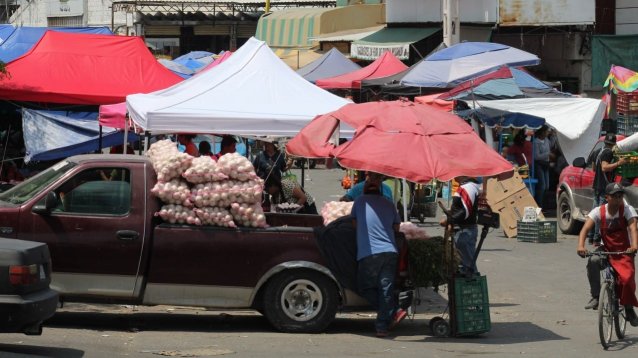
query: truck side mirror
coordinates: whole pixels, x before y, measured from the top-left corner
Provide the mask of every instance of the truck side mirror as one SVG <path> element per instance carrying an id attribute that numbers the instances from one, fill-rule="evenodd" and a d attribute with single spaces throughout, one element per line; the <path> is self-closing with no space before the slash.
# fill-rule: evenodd
<path id="1" fill-rule="evenodd" d="M 585 168 L 586 166 L 586 162 L 584 157 L 578 157 L 573 160 L 573 165 L 574 167 Z"/>
<path id="2" fill-rule="evenodd" d="M 59 200 L 55 192 L 53 191 L 48 192 L 43 201 L 41 201 L 32 207 L 32 212 L 37 214 L 46 215 L 50 214 L 53 209 L 58 206 Z"/>

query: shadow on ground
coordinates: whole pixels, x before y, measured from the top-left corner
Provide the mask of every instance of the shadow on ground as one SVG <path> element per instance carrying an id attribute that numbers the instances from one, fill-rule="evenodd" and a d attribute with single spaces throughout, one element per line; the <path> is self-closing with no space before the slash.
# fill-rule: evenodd
<path id="1" fill-rule="evenodd" d="M 78 358 L 84 356 L 84 352 L 76 349 L 51 347 L 42 346 L 24 345 L 0 344 L 0 357 L 5 357 L 9 358 L 14 357 L 26 358 L 33 357 L 42 358 L 40 357 L 63 358 Z"/>

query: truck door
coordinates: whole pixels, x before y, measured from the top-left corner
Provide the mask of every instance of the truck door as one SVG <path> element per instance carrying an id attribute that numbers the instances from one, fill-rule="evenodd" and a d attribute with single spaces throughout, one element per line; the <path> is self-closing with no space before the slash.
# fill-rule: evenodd
<path id="1" fill-rule="evenodd" d="M 120 298 L 130 298 L 136 295 L 136 279 L 139 273 L 141 259 L 145 236 L 145 190 L 132 190 L 135 184 L 144 189 L 144 170 L 132 170 L 135 163 L 121 166 L 81 167 L 69 178 L 53 190 L 57 198 L 57 205 L 47 214 L 34 213 L 29 207 L 24 214 L 30 218 L 28 230 L 22 230 L 27 235 L 20 235 L 23 239 L 47 242 L 52 256 L 53 278 L 52 287 L 65 295 L 74 296 L 90 296 Z M 46 194 L 36 204 L 43 204 Z"/>
<path id="2" fill-rule="evenodd" d="M 579 169 L 580 174 L 577 179 L 577 184 L 573 186 L 573 195 L 576 206 L 580 209 L 583 214 L 585 215 L 592 209 L 594 193 L 593 184 L 595 173 L 595 162 L 600 151 L 605 144 L 601 141 L 596 144 L 590 153 L 587 159 L 587 166 L 583 169 Z"/>

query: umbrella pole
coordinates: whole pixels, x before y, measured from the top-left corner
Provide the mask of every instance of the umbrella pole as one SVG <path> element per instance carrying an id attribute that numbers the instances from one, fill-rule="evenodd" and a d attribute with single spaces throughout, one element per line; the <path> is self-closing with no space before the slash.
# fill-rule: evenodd
<path id="1" fill-rule="evenodd" d="M 407 189 L 406 191 L 407 186 L 407 182 L 405 178 L 403 179 L 402 180 L 402 187 L 403 215 L 403 220 L 404 222 L 408 222 L 407 204 Z"/>

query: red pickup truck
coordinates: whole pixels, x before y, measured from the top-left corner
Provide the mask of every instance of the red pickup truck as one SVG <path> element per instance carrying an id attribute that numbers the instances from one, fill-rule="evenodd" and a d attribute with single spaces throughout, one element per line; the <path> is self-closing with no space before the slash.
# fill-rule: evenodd
<path id="1" fill-rule="evenodd" d="M 563 169 L 560 175 L 557 190 L 557 220 L 558 226 L 563 233 L 568 234 L 576 234 L 585 220 L 587 215 L 592 208 L 594 193 L 593 189 L 594 173 L 594 163 L 598 152 L 603 148 L 604 144 L 602 138 L 595 145 L 589 154 L 587 158 L 581 157 L 574 159 L 573 164 Z M 625 200 L 634 207 L 638 207 L 638 179 L 634 179 L 632 185 L 625 188 Z M 624 136 L 618 135 L 617 140 L 624 139 Z M 615 180 L 621 182 L 621 178 L 617 176 Z"/>
<path id="2" fill-rule="evenodd" d="M 269 228 L 237 228 L 201 227 L 161 223 L 155 214 L 162 204 L 149 193 L 156 181 L 156 175 L 147 157 L 128 155 L 83 155 L 66 159 L 0 195 L 0 236 L 48 243 L 53 263 L 52 287 L 59 292 L 61 301 L 107 302 L 146 305 L 162 304 L 216 308 L 238 308 L 255 309 L 263 313 L 276 329 L 291 332 L 316 332 L 325 329 L 335 316 L 338 306 L 365 306 L 361 298 L 349 290 L 343 289 L 324 263 L 311 227 L 322 225 L 322 217 L 314 215 L 268 214 Z"/>

